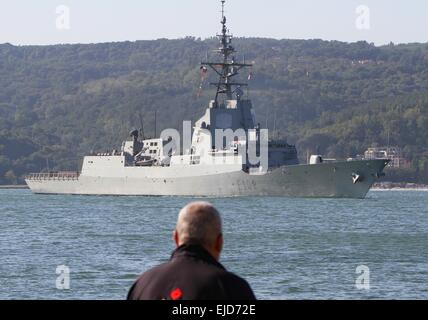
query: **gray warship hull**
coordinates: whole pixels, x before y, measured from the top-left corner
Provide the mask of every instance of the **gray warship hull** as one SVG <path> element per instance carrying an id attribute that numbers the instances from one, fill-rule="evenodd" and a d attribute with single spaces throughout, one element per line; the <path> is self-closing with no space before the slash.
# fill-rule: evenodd
<path id="1" fill-rule="evenodd" d="M 195 172 L 188 176 L 186 171 L 169 172 L 164 176 L 157 174 L 151 176 L 144 173 L 137 177 L 135 172 L 129 175 L 117 176 L 102 176 L 82 174 L 74 177 L 56 176 L 39 176 L 27 177 L 26 182 L 34 193 L 41 194 L 99 195 L 169 196 L 199 196 L 218 197 L 251 196 L 293 197 L 312 198 L 364 198 L 372 185 L 377 179 L 388 162 L 384 160 L 364 160 L 362 161 L 348 161 L 307 165 L 295 165 L 279 167 L 265 174 L 251 175 L 241 170 L 218 173 L 209 173 Z M 360 178 L 355 182 L 355 174 Z M 145 168 L 135 168 L 140 170 Z"/>

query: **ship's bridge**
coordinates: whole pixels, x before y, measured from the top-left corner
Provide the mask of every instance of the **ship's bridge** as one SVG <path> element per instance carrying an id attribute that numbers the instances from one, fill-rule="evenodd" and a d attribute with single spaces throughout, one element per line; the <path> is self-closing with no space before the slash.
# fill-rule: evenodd
<path id="1" fill-rule="evenodd" d="M 251 100 L 225 100 L 224 103 L 218 104 L 212 99 L 203 117 L 198 120 L 195 125 L 195 130 L 202 129 L 210 131 L 212 137 L 215 137 L 215 129 L 222 129 L 224 130 L 229 129 L 233 131 L 240 129 L 247 130 L 255 128 L 255 118 Z"/>

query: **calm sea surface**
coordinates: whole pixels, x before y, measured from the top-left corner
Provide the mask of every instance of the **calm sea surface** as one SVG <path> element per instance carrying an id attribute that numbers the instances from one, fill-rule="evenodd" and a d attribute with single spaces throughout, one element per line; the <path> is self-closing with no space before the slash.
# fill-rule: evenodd
<path id="1" fill-rule="evenodd" d="M 221 262 L 230 270 L 246 278 L 260 299 L 428 299 L 428 192 L 417 191 L 370 192 L 366 200 L 342 200 L 267 198 L 227 198 L 203 199 L 213 202 L 220 210 L 224 218 L 225 247 Z M 139 273 L 168 259 L 173 247 L 171 236 L 179 209 L 193 199 L 169 197 L 118 197 L 50 196 L 33 195 L 29 190 L 0 190 L 0 299 L 124 299 L 130 286 Z M 56 290 L 56 267 L 63 264 L 70 268 L 70 290 Z M 369 290 L 356 288 L 356 268 L 363 264 L 369 268 Z"/>

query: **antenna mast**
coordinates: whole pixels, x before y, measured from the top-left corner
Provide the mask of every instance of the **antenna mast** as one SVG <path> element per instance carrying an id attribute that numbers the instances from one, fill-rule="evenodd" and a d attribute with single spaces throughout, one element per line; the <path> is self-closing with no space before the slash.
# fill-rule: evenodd
<path id="1" fill-rule="evenodd" d="M 224 94 L 228 100 L 233 100 L 233 94 L 236 93 L 238 101 L 244 93 L 240 88 L 249 85 L 246 83 L 233 82 L 233 77 L 237 76 L 242 68 L 248 67 L 252 67 L 252 64 L 240 63 L 236 63 L 235 58 L 231 55 L 236 52 L 232 44 L 232 39 L 233 37 L 229 32 L 226 25 L 227 21 L 225 14 L 225 4 L 226 0 L 221 0 L 222 10 L 222 21 L 221 19 L 222 33 L 217 35 L 220 41 L 220 47 L 214 51 L 221 56 L 222 60 L 221 62 L 201 62 L 202 66 L 209 66 L 219 77 L 219 81 L 215 83 L 209 83 L 217 88 L 215 98 L 215 106 L 218 107 L 218 98 L 220 94 Z"/>
<path id="2" fill-rule="evenodd" d="M 157 110 L 155 110 L 154 115 L 154 138 L 156 138 L 157 132 Z"/>
<path id="3" fill-rule="evenodd" d="M 141 113 L 141 111 L 139 112 L 140 128 L 140 133 L 142 137 L 143 140 L 145 140 L 144 129 L 143 121 Z"/>

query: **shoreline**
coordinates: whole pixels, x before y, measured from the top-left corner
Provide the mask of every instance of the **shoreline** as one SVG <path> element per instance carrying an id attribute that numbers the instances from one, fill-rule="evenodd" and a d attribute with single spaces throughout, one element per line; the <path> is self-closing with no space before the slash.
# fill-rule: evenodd
<path id="1" fill-rule="evenodd" d="M 376 183 L 372 186 L 371 191 L 428 191 L 428 185 L 424 184 L 409 183 L 405 183 L 379 182 L 381 183 Z"/>
<path id="2" fill-rule="evenodd" d="M 26 185 L 0 185 L 0 189 L 28 189 L 30 188 Z"/>
<path id="3" fill-rule="evenodd" d="M 370 191 L 380 192 L 393 191 L 424 191 L 424 192 L 428 191 L 428 188 L 400 188 L 396 187 L 398 188 L 371 188 Z"/>

